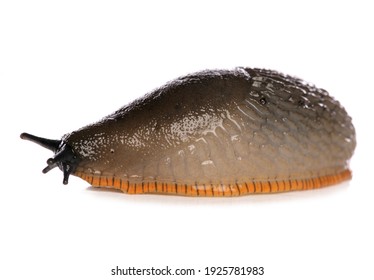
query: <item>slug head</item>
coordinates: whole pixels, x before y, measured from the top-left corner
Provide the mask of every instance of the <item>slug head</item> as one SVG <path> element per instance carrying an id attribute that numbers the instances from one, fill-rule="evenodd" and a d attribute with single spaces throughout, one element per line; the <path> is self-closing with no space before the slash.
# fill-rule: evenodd
<path id="1" fill-rule="evenodd" d="M 54 152 L 55 153 L 54 157 L 47 160 L 47 166 L 41 172 L 46 173 L 58 166 L 63 172 L 63 184 L 68 184 L 68 179 L 70 174 L 74 172 L 79 162 L 79 158 L 75 154 L 71 147 L 68 144 L 61 140 L 54 140 L 38 137 L 27 133 L 23 133 L 20 135 L 21 139 L 32 141 L 37 144 Z"/>

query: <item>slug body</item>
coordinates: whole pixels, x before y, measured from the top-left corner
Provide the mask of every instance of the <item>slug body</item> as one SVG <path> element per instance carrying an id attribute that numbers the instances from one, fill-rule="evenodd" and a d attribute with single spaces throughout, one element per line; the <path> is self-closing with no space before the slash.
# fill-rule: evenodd
<path id="1" fill-rule="evenodd" d="M 348 162 L 352 155 L 356 144 L 354 127 L 344 108 L 325 91 L 308 84 L 299 79 L 268 70 L 244 68 L 230 70 L 203 71 L 179 78 L 122 108 L 98 122 L 63 136 L 62 140 L 50 140 L 23 133 L 21 138 L 33 141 L 55 152 L 55 156 L 47 161 L 48 165 L 42 172 L 46 173 L 57 165 L 64 173 L 64 181 L 66 185 L 70 174 L 78 176 L 95 186 L 119 189 L 127 193 L 158 193 L 197 196 L 230 196 L 254 193 L 265 193 L 318 188 L 350 179 L 351 173 L 348 168 Z"/>

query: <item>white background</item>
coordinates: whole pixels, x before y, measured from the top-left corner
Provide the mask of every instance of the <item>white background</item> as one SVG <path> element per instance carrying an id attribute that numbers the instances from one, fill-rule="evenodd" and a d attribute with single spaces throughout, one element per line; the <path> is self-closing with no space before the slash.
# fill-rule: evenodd
<path id="1" fill-rule="evenodd" d="M 109 275 L 114 266 L 146 268 L 153 267 L 192 268 L 203 270 L 198 276 L 177 279 L 247 279 L 251 277 L 203 276 L 205 266 L 265 266 L 265 275 L 257 279 L 374 279 L 373 180 L 373 77 L 373 9 L 368 1 L 162 1 L 75 1 L 0 1 L 1 178 L 0 207 L 0 279 L 118 279 L 126 277 Z M 95 121 L 168 81 L 184 74 L 208 68 L 232 68 L 237 66 L 270 68 L 301 77 L 326 89 L 342 103 L 352 117 L 356 128 L 358 145 L 351 163 L 354 180 L 333 187 L 312 191 L 233 198 L 192 198 L 146 195 L 134 196 L 113 192 L 93 190 L 85 181 L 72 176 L 68 186 L 62 185 L 62 174 L 57 168 L 44 176 L 41 172 L 52 152 L 18 138 L 23 131 L 58 140 L 62 135 Z M 129 275 L 126 279 L 143 279 Z"/>

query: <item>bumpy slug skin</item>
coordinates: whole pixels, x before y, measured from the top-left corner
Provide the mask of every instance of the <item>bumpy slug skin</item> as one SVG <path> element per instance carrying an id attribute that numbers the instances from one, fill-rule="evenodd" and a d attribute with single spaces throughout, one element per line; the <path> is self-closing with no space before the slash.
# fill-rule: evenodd
<path id="1" fill-rule="evenodd" d="M 70 174 L 81 177 L 93 186 L 119 189 L 127 193 L 156 193 L 195 196 L 231 196 L 255 193 L 268 193 L 319 188 L 351 179 L 348 162 L 352 155 L 356 144 L 354 127 L 344 108 L 324 90 L 315 87 L 299 79 L 268 70 L 244 68 L 237 68 L 231 71 L 225 70 L 204 71 L 182 77 L 171 82 L 122 108 L 98 122 L 65 135 L 61 140 L 50 140 L 23 133 L 21 138 L 33 141 L 55 152 L 55 156 L 47 161 L 48 165 L 43 171 L 45 173 L 57 166 L 63 171 L 66 185 Z"/>

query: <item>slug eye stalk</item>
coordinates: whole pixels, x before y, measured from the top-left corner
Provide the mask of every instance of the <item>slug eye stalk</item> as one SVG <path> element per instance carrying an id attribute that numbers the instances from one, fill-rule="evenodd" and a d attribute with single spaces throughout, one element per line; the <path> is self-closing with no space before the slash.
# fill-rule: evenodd
<path id="1" fill-rule="evenodd" d="M 60 140 L 53 140 L 35 136 L 27 133 L 22 133 L 20 136 L 21 139 L 27 140 L 35 143 L 54 152 L 56 152 L 60 145 L 62 141 Z"/>
<path id="2" fill-rule="evenodd" d="M 30 141 L 50 150 L 55 153 L 54 157 L 47 160 L 47 166 L 41 171 L 45 174 L 54 168 L 58 166 L 63 172 L 63 184 L 68 184 L 68 180 L 70 175 L 74 172 L 79 162 L 78 158 L 75 154 L 70 146 L 61 140 L 55 140 L 38 137 L 27 133 L 23 133 L 20 135 L 21 139 Z"/>

